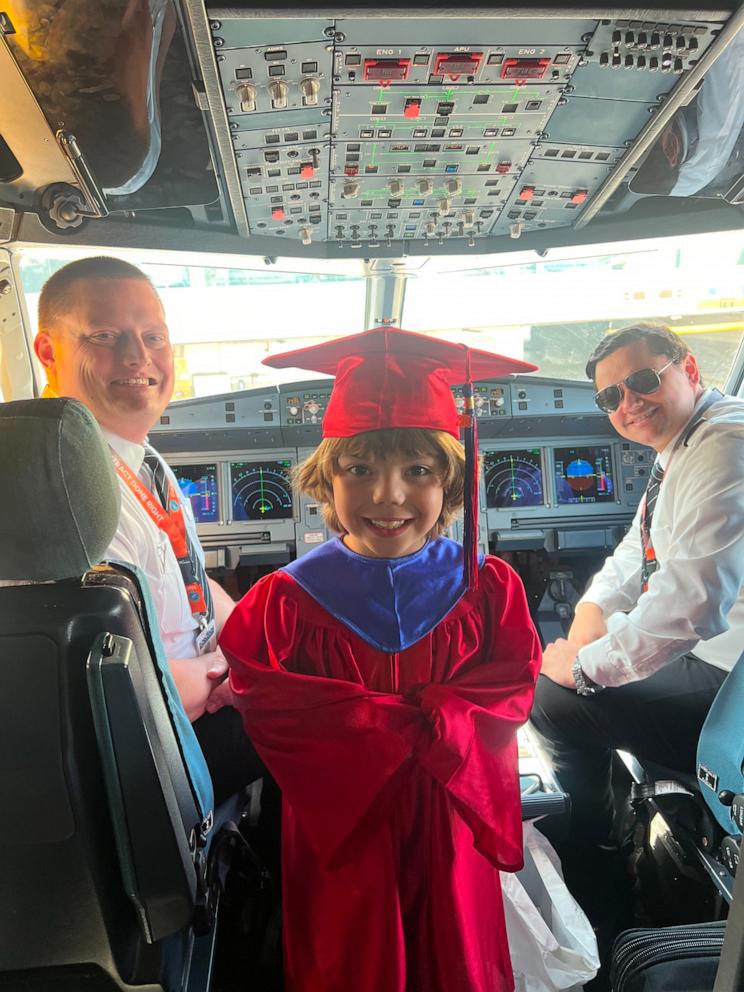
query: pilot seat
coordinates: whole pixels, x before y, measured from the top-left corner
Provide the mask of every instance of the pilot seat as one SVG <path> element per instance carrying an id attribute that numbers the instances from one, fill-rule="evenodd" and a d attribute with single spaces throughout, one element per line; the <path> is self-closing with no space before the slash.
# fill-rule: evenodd
<path id="1" fill-rule="evenodd" d="M 119 488 L 106 443 L 89 411 L 72 399 L 8 402 L 0 406 L 0 462 L 5 482 L 0 499 L 0 787 L 0 989 L 28 992 L 115 992 L 194 992 L 208 989 L 215 934 L 213 889 L 207 884 L 207 861 L 213 825 L 212 786 L 203 757 L 177 696 L 151 616 L 148 590 L 130 566 L 100 563 L 118 524 Z"/>

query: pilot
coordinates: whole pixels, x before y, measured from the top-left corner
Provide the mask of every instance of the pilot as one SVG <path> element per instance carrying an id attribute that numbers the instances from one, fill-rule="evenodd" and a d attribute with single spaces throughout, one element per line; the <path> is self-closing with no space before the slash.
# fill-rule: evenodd
<path id="1" fill-rule="evenodd" d="M 171 399 L 174 383 L 174 360 L 162 304 L 148 277 L 132 264 L 108 256 L 73 261 L 54 274 L 44 285 L 39 300 L 39 330 L 34 343 L 35 352 L 47 372 L 48 385 L 44 395 L 73 397 L 86 405 L 96 417 L 109 444 L 120 481 L 122 508 L 119 527 L 105 557 L 135 564 L 147 578 L 166 656 L 185 711 L 193 724 L 212 775 L 217 803 L 261 775 L 262 766 L 244 733 L 227 682 L 222 682 L 228 667 L 215 638 L 235 604 L 220 585 L 207 577 L 189 500 L 183 500 L 173 472 L 147 443 L 147 435 Z"/>
<path id="2" fill-rule="evenodd" d="M 654 449 L 656 456 L 646 492 L 626 537 L 595 577 L 579 602 L 567 637 L 547 646 L 531 720 L 545 741 L 560 782 L 572 797 L 571 850 L 567 851 L 569 880 L 573 870 L 578 895 L 582 878 L 596 890 L 596 872 L 612 860 L 613 796 L 611 778 L 612 749 L 619 748 L 672 769 L 694 773 L 696 746 L 702 724 L 716 693 L 744 647 L 744 409 L 744 401 L 703 387 L 697 362 L 682 339 L 664 326 L 634 325 L 604 337 L 585 366 L 597 389 L 596 401 L 620 436 Z"/>

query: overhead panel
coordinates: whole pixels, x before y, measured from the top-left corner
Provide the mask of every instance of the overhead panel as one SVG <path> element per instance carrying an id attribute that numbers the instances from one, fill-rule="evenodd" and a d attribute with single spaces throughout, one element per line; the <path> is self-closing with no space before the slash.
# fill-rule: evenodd
<path id="1" fill-rule="evenodd" d="M 528 17 L 509 20 L 497 18 L 265 18 L 233 10 L 210 12 L 212 36 L 250 231 L 287 240 L 336 242 L 341 247 L 464 239 L 473 246 L 490 237 L 573 225 L 660 107 L 715 38 L 722 24 L 691 21 Z"/>

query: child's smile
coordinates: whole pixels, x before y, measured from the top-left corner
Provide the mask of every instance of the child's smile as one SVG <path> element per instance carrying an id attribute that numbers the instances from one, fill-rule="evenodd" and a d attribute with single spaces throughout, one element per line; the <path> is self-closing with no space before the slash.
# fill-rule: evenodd
<path id="1" fill-rule="evenodd" d="M 428 454 L 413 458 L 394 453 L 384 459 L 344 455 L 339 460 L 339 471 L 333 481 L 334 507 L 346 533 L 343 541 L 351 550 L 369 557 L 401 557 L 415 552 L 425 544 L 442 511 L 444 493 L 440 479 L 441 468 L 436 457 Z"/>

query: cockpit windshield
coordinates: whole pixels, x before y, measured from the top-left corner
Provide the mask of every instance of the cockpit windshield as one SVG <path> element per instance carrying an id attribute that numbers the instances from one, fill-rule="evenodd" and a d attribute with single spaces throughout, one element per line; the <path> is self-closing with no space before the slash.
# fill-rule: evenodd
<path id="1" fill-rule="evenodd" d="M 685 336 L 698 358 L 707 384 L 723 387 L 744 333 L 744 239 L 741 232 L 720 233 L 580 248 L 553 249 L 542 258 L 533 251 L 500 256 L 446 256 L 396 260 L 392 269 L 404 288 L 397 312 L 381 314 L 369 300 L 376 275 L 361 260 L 301 262 L 295 259 L 245 259 L 166 255 L 170 264 L 128 255 L 149 274 L 164 301 L 176 357 L 176 400 L 276 384 L 313 374 L 269 369 L 260 363 L 266 355 L 361 331 L 386 318 L 407 329 L 503 353 L 538 364 L 541 375 L 582 381 L 587 356 L 605 332 L 639 321 L 664 322 Z M 72 256 L 37 247 L 22 251 L 20 269 L 32 326 L 42 282 Z"/>

